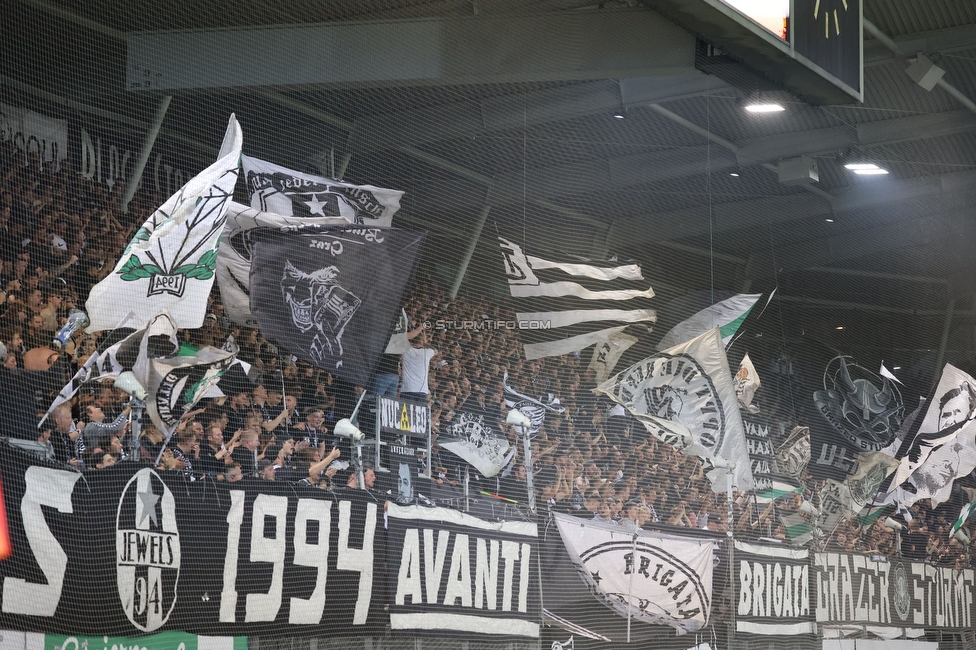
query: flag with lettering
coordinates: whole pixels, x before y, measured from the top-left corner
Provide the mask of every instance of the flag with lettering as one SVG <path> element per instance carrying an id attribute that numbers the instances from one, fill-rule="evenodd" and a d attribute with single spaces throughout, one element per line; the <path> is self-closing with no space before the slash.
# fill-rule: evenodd
<path id="1" fill-rule="evenodd" d="M 734 541 L 733 584 L 735 591 L 733 596 L 736 609 L 735 630 L 737 634 L 792 637 L 792 642 L 796 642 L 795 635 L 812 634 L 816 633 L 815 612 L 816 601 L 811 602 L 809 583 L 809 550 L 804 548 L 793 548 L 783 545 L 764 545 L 738 540 Z"/>
<path id="2" fill-rule="evenodd" d="M 346 223 L 359 224 L 368 227 L 391 227 L 394 214 L 399 210 L 402 191 L 381 188 L 371 185 L 360 185 L 300 172 L 249 156 L 242 156 L 242 164 L 247 190 L 250 196 L 251 207 L 257 210 L 287 217 L 310 218 L 342 218 Z"/>
<path id="3" fill-rule="evenodd" d="M 672 626 L 679 635 L 700 630 L 708 623 L 711 612 L 714 540 L 701 538 L 683 538 L 649 531 L 628 529 L 616 525 L 584 520 L 573 516 L 553 513 L 559 533 L 570 559 L 586 587 L 596 599 L 622 617 L 629 617 L 636 623 Z"/>
<path id="4" fill-rule="evenodd" d="M 251 266 L 252 236 L 255 230 L 270 229 L 283 232 L 296 231 L 309 226 L 346 226 L 360 223 L 365 227 L 390 227 L 403 192 L 378 188 L 368 185 L 359 186 L 304 174 L 247 156 L 241 158 L 247 187 L 251 194 L 251 205 L 247 206 L 231 201 L 228 207 L 225 231 L 218 250 L 216 274 L 227 316 L 233 321 L 253 327 L 258 326 L 250 310 L 249 278 Z"/>
<path id="5" fill-rule="evenodd" d="M 89 332 L 115 329 L 128 314 L 135 314 L 133 326 L 138 327 L 166 309 L 179 328 L 198 328 L 203 325 L 215 273 L 218 243 L 224 226 L 226 210 L 238 178 L 242 140 L 241 128 L 232 114 L 216 162 L 188 181 L 179 191 L 164 202 L 137 231 L 111 273 L 92 288 L 85 305 L 90 319 Z"/>
<path id="6" fill-rule="evenodd" d="M 655 294 L 642 274 L 640 265 L 634 261 L 596 260 L 539 252 L 499 236 L 507 282 L 527 360 L 569 354 L 606 341 L 612 334 L 622 331 L 619 326 L 631 323 L 652 323 L 657 319 L 651 300 Z"/>
<path id="7" fill-rule="evenodd" d="M 725 492 L 729 477 L 727 469 L 716 467 L 717 458 L 733 462 L 732 485 L 739 490 L 751 490 L 754 486 L 749 454 L 734 385 L 718 327 L 680 345 L 660 352 L 624 370 L 597 387 L 596 391 L 607 395 L 640 421 L 651 434 L 666 443 L 675 446 L 686 455 L 697 455 L 706 462 L 708 477 L 715 492 Z"/>

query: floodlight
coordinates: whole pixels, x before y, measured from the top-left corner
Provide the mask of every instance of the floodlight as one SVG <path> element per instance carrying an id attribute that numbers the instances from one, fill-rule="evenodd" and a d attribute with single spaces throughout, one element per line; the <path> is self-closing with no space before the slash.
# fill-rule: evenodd
<path id="1" fill-rule="evenodd" d="M 136 378 L 132 371 L 124 371 L 116 378 L 113 386 L 139 400 L 145 400 L 148 395 L 148 391 Z"/>
<path id="2" fill-rule="evenodd" d="M 362 432 L 347 418 L 343 418 L 337 422 L 334 428 L 334 434 L 340 437 L 350 438 L 356 441 L 362 440 L 363 436 Z"/>
<path id="3" fill-rule="evenodd" d="M 885 527 L 897 531 L 901 531 L 905 528 L 902 524 L 890 517 L 887 517 L 884 522 Z"/>
<path id="4" fill-rule="evenodd" d="M 526 428 L 531 426 L 531 420 L 517 409 L 510 410 L 506 419 L 507 424 Z"/>

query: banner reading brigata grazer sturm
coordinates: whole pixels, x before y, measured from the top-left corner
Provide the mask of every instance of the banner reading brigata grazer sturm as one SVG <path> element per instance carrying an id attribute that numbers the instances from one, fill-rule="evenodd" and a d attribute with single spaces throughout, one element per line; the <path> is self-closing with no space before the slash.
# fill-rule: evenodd
<path id="1" fill-rule="evenodd" d="M 256 243 L 253 250 L 250 280 L 251 310 L 264 334 L 292 353 L 357 385 L 365 387 L 388 342 L 391 327 L 400 308 L 402 296 L 422 247 L 424 234 L 395 229 L 330 227 L 320 230 L 284 234 L 269 233 L 267 240 Z"/>
<path id="2" fill-rule="evenodd" d="M 539 638 L 540 611 L 536 524 L 527 522 L 488 522 L 455 510 L 415 506 L 401 507 L 390 503 L 389 508 L 388 553 L 390 626 L 393 631 L 488 638 L 519 637 Z"/>

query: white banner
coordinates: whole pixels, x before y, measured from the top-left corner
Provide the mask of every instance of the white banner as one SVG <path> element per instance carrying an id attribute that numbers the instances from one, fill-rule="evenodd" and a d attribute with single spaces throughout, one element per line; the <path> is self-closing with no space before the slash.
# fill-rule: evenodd
<path id="1" fill-rule="evenodd" d="M 42 115 L 33 111 L 0 103 L 0 141 L 12 141 L 19 151 L 26 154 L 36 154 L 44 167 L 51 171 L 56 171 L 60 166 L 60 162 L 66 158 L 68 150 L 68 122 Z M 25 156 L 24 163 L 28 162 Z"/>
<path id="2" fill-rule="evenodd" d="M 713 552 L 714 541 L 707 539 L 668 537 L 644 531 L 625 530 L 615 525 L 582 520 L 575 517 L 554 513 L 563 544 L 585 583 L 619 615 L 650 624 L 672 626 L 681 634 L 697 631 L 706 625 L 709 619 L 712 594 Z"/>
<path id="3" fill-rule="evenodd" d="M 236 118 L 232 114 L 216 162 L 189 181 L 154 212 L 138 231 L 120 258 L 112 273 L 92 288 L 86 306 L 91 322 L 88 332 L 115 329 L 126 314 L 133 312 L 142 325 L 167 308 L 178 328 L 199 328 L 203 324 L 216 267 L 217 247 L 224 225 L 226 210 L 238 178 L 242 133 Z"/>
<path id="4" fill-rule="evenodd" d="M 733 485 L 737 490 L 749 490 L 754 487 L 751 466 L 735 389 L 718 328 L 714 328 L 701 336 L 652 356 L 619 373 L 596 389 L 620 404 L 645 425 L 648 431 L 661 440 L 678 448 L 686 455 L 698 455 L 710 464 L 717 457 L 734 462 Z M 715 492 L 725 492 L 728 480 L 728 470 L 713 467 L 706 472 Z"/>

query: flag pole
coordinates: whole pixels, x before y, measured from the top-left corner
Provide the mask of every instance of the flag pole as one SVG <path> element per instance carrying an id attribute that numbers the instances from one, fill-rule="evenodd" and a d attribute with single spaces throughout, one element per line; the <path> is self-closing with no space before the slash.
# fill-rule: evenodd
<path id="1" fill-rule="evenodd" d="M 637 571 L 636 544 L 638 537 L 638 533 L 634 532 L 632 536 L 632 563 L 629 581 L 628 591 L 627 612 L 627 643 L 631 643 L 631 625 L 632 617 L 631 613 L 632 605 L 634 575 Z"/>

